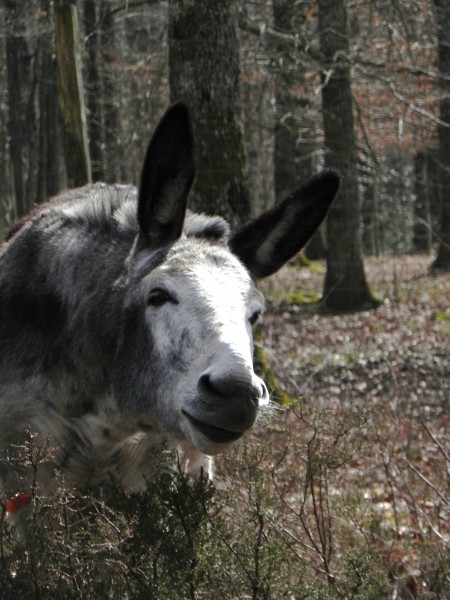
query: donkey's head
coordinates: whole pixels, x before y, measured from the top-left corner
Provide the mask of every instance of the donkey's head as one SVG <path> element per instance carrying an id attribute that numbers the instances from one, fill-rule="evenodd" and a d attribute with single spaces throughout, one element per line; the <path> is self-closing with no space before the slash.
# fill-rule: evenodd
<path id="1" fill-rule="evenodd" d="M 253 281 L 276 271 L 303 246 L 321 223 L 338 188 L 338 176 L 331 172 L 324 172 L 311 180 L 283 202 L 230 236 L 227 225 L 221 218 L 186 214 L 187 199 L 194 175 L 193 146 L 189 117 L 185 105 L 177 104 L 168 110 L 155 132 L 146 154 L 139 194 L 138 211 L 139 232 L 130 260 L 128 287 L 115 369 L 115 392 L 123 417 L 141 429 L 167 433 L 180 440 L 187 440 L 204 454 L 215 454 L 239 438 L 256 423 L 259 407 L 268 403 L 269 395 L 265 383 L 254 373 L 252 360 L 253 348 L 252 329 L 263 311 L 263 300 Z"/>

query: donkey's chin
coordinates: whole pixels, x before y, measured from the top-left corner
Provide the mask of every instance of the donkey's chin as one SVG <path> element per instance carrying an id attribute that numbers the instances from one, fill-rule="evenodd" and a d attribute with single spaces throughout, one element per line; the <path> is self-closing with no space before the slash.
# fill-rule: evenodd
<path id="1" fill-rule="evenodd" d="M 188 421 L 196 443 L 195 444 L 199 450 L 208 454 L 216 454 L 223 450 L 225 446 L 230 445 L 242 437 L 244 432 L 240 431 L 235 431 L 221 428 L 196 418 L 183 409 L 182 412 Z M 200 433 L 202 439 L 198 439 Z"/>

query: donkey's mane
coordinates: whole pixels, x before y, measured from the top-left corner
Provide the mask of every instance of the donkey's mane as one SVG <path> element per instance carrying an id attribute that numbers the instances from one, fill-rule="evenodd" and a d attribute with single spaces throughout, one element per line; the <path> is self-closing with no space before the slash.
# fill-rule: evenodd
<path id="1" fill-rule="evenodd" d="M 66 226 L 107 231 L 113 235 L 134 238 L 139 229 L 137 214 L 137 188 L 130 185 L 96 183 L 86 185 L 80 188 L 64 192 L 48 202 L 38 206 L 30 213 L 12 225 L 5 239 L 10 240 L 30 222 L 41 216 L 53 216 L 62 218 L 61 224 Z M 227 240 L 229 236 L 229 227 L 225 220 L 217 216 L 209 216 L 202 214 L 195 214 L 187 211 L 186 219 L 184 227 L 184 234 L 189 237 L 204 238 L 211 240 Z"/>

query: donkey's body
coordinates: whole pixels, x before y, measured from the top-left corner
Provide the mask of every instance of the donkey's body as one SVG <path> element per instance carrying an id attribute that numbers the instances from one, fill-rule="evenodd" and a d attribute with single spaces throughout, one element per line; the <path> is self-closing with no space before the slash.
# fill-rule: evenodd
<path id="1" fill-rule="evenodd" d="M 148 149 L 139 191 L 131 186 L 95 184 L 62 194 L 29 217 L 0 250 L 0 452 L 24 441 L 26 428 L 54 441 L 59 451 L 42 476 L 46 480 L 55 468 L 62 468 L 68 481 L 79 487 L 98 483 L 112 475 L 127 487 L 138 490 L 151 474 L 153 456 L 163 445 L 178 446 L 183 450 L 188 471 L 209 467 L 209 456 L 224 450 L 254 424 L 260 406 L 268 403 L 268 394 L 263 382 L 252 372 L 252 325 L 264 307 L 252 279 L 272 273 L 302 246 L 323 218 L 339 184 L 334 173 L 325 173 L 300 190 L 303 200 L 294 197 L 230 238 L 227 225 L 221 218 L 186 214 L 186 201 L 193 175 L 192 143 L 187 113 L 183 105 L 175 105 L 161 122 Z M 10 493 L 17 488 L 16 476 L 4 460 L 0 465 L 0 486 Z M 306 229 L 292 238 L 299 212 L 303 213 Z"/>

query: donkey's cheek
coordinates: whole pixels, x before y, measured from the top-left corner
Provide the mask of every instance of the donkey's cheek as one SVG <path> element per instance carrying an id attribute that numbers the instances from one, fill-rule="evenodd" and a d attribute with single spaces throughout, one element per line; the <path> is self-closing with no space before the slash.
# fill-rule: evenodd
<path id="1" fill-rule="evenodd" d="M 158 319 L 152 326 L 152 335 L 154 350 L 159 356 L 159 360 L 179 372 L 185 372 L 190 366 L 195 358 L 201 350 L 202 342 L 202 336 L 192 328 L 193 319 L 180 319 L 178 314 L 173 315 L 169 313 L 165 318 Z"/>

